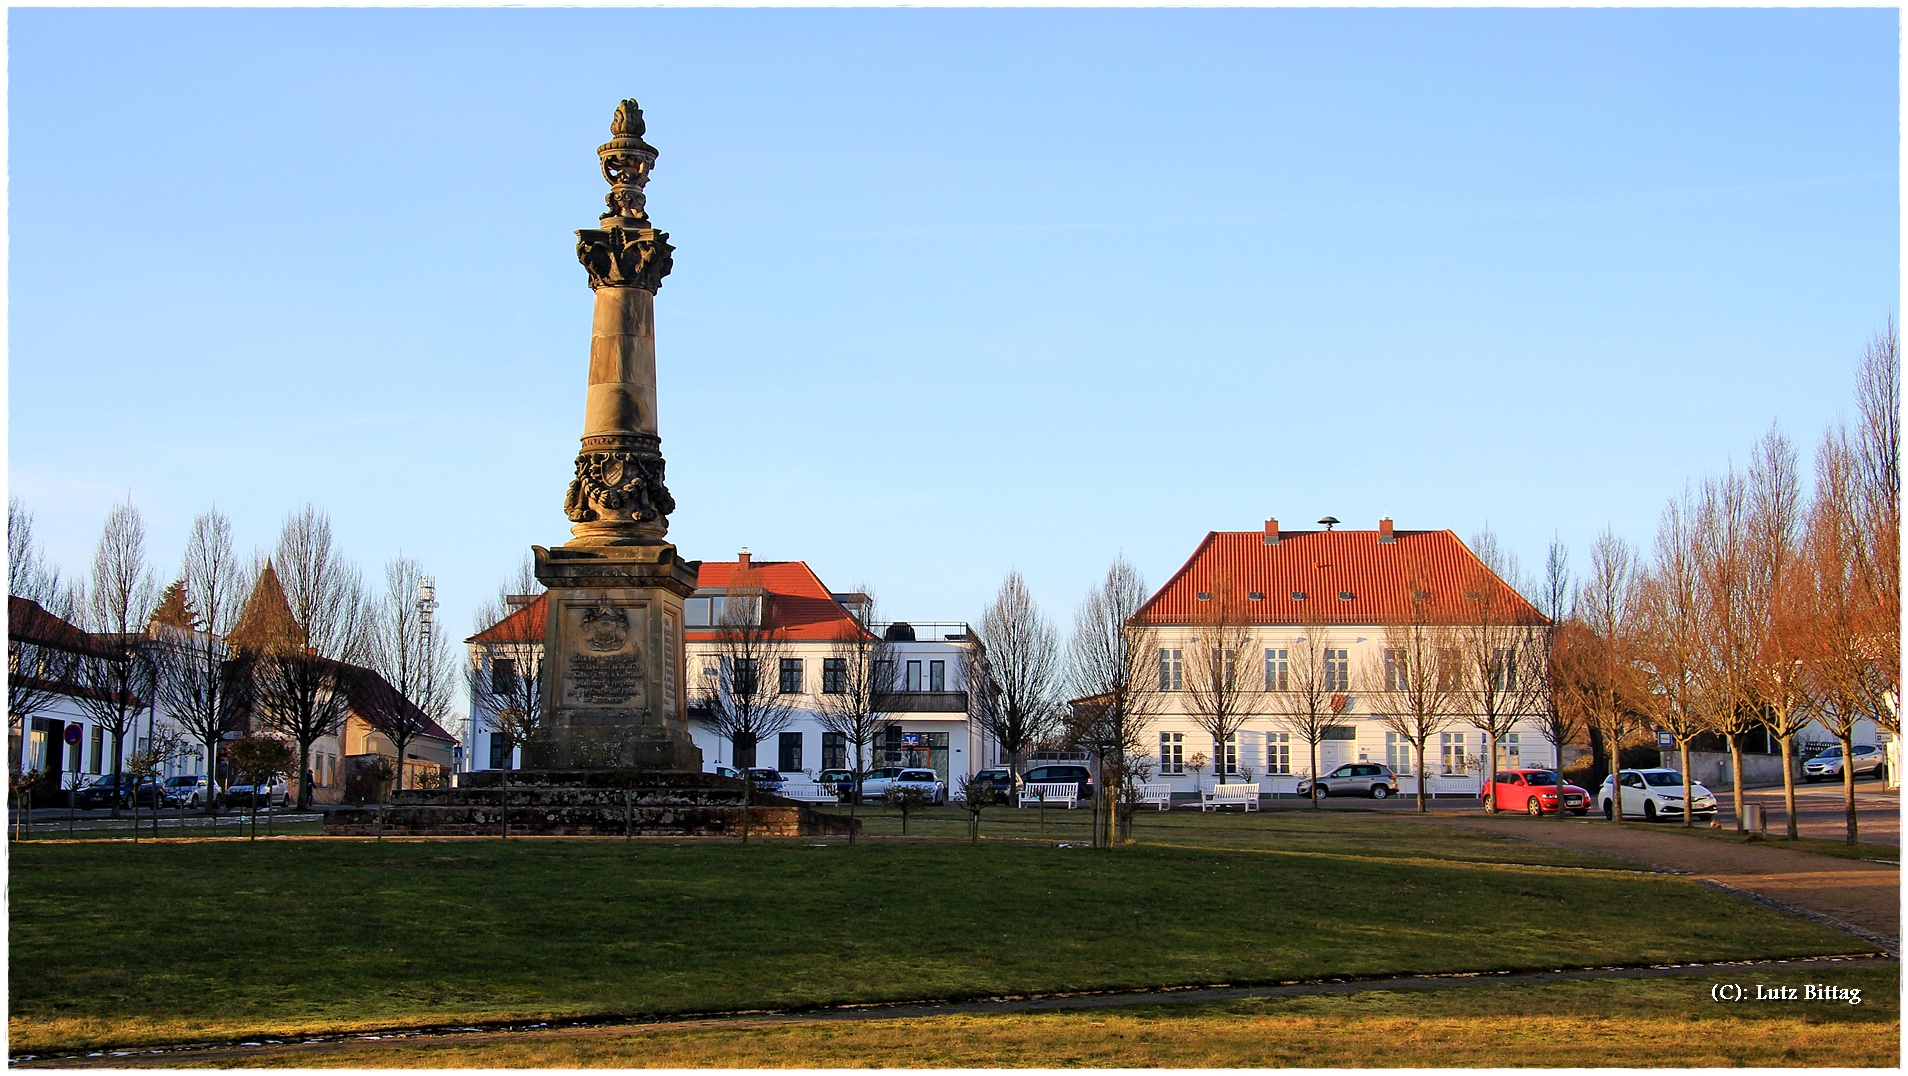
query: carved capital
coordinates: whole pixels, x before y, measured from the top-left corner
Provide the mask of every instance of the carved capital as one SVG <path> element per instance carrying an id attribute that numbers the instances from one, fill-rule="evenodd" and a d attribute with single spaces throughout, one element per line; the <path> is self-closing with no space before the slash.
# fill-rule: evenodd
<path id="1" fill-rule="evenodd" d="M 667 234 L 653 229 L 626 229 L 613 227 L 605 231 L 578 230 L 577 257 L 588 273 L 591 287 L 637 287 L 654 293 L 673 267 L 673 247 L 669 244 Z"/>
<path id="2" fill-rule="evenodd" d="M 675 510 L 675 503 L 664 482 L 665 460 L 657 453 L 626 451 L 586 451 L 577 456 L 575 476 L 566 493 L 565 514 L 574 523 L 617 522 L 666 526 L 667 516 Z"/>

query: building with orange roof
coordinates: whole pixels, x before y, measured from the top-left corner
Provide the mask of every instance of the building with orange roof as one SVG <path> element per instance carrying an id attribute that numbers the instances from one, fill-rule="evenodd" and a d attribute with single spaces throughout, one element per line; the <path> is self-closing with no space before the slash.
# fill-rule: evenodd
<path id="1" fill-rule="evenodd" d="M 1293 794 L 1312 772 L 1314 746 L 1320 775 L 1348 766 L 1388 766 L 1399 778 L 1400 792 L 1414 793 L 1420 777 L 1411 739 L 1385 722 L 1402 688 L 1403 651 L 1388 646 L 1387 627 L 1413 621 L 1448 632 L 1439 650 L 1449 677 L 1462 678 L 1464 627 L 1482 619 L 1509 626 L 1504 640 L 1548 623 L 1529 601 L 1495 574 L 1450 530 L 1399 530 L 1386 518 L 1373 530 L 1341 529 L 1328 517 L 1317 530 L 1284 530 L 1272 519 L 1259 531 L 1208 533 L 1191 556 L 1128 622 L 1134 630 L 1148 631 L 1157 653 L 1158 684 L 1148 741 L 1157 778 L 1182 795 L 1217 781 L 1256 780 L 1267 794 Z M 1488 760 L 1487 735 L 1479 726 L 1477 693 L 1454 690 L 1444 700 L 1444 724 L 1426 743 L 1427 793 L 1477 795 Z M 1217 744 L 1210 733 L 1214 703 L 1202 699 L 1195 670 L 1210 678 L 1220 663 L 1201 663 L 1200 638 L 1226 634 L 1235 639 L 1228 664 L 1237 683 L 1236 732 Z M 1558 750 L 1544 738 L 1535 711 L 1514 715 L 1493 701 L 1499 768 L 1555 765 Z M 1315 662 L 1311 682 L 1329 691 L 1330 727 L 1309 723 L 1315 745 L 1292 717 L 1301 659 Z M 1518 645 L 1503 642 L 1505 677 L 1492 685 L 1497 700 L 1522 687 L 1516 704 L 1530 711 L 1531 672 L 1518 683 Z"/>
<path id="2" fill-rule="evenodd" d="M 993 761 L 992 740 L 969 719 L 964 679 L 969 655 L 979 644 L 965 622 L 882 622 L 872 619 L 872 604 L 865 594 L 832 591 L 803 560 L 757 561 L 746 550 L 730 561 L 701 561 L 697 588 L 684 605 L 685 678 L 693 736 L 707 767 L 769 765 L 795 780 L 852 764 L 850 744 L 822 727 L 820 716 L 825 696 L 839 691 L 848 641 L 882 638 L 894 690 L 885 695 L 891 721 L 865 765 L 930 766 L 951 784 Z M 472 719 L 464 754 L 473 769 L 515 768 L 521 761 L 489 722 L 483 699 L 504 697 L 524 670 L 540 662 L 546 603 L 541 594 L 511 596 L 509 614 L 467 639 L 472 675 L 483 690 L 473 692 Z M 724 688 L 724 668 L 738 660 L 767 662 L 759 671 L 788 702 L 786 719 L 751 746 L 720 735 L 705 699 Z M 748 634 L 759 628 L 766 657 L 737 659 L 734 638 L 725 638 L 724 626 Z"/>

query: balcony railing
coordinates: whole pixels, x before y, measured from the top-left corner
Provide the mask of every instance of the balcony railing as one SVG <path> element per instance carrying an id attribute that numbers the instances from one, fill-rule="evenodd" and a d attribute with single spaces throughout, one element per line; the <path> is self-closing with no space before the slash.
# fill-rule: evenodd
<path id="1" fill-rule="evenodd" d="M 877 706 L 885 713 L 965 713 L 967 709 L 967 693 L 963 691 L 897 691 L 877 695 Z"/>
<path id="2" fill-rule="evenodd" d="M 952 639 L 964 639 L 971 633 L 968 622 L 943 622 L 911 621 L 879 622 L 871 625 L 870 629 L 878 636 L 886 639 L 888 629 L 895 623 L 905 624 L 913 629 L 915 641 L 930 641 L 938 642 Z"/>

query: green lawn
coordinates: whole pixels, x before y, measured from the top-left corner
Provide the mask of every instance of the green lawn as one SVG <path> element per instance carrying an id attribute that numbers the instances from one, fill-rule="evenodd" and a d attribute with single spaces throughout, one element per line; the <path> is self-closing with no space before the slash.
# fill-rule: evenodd
<path id="1" fill-rule="evenodd" d="M 1243 818 L 1168 814 L 1142 823 L 1144 843 L 1113 852 L 1013 841 L 762 842 L 581 840 L 28 842 L 13 845 L 10 938 L 12 1052 L 503 1018 L 670 1012 L 1167 985 L 1264 982 L 1335 976 L 1798 955 L 1859 950 L 1847 936 L 1675 878 L 1571 867 L 1597 864 L 1593 858 L 1371 813 L 1268 812 Z"/>
<path id="2" fill-rule="evenodd" d="M 1654 832 L 1665 832 L 1736 843 L 1755 843 L 1771 847 L 1797 850 L 1840 858 L 1900 862 L 1900 846 L 1860 842 L 1852 846 L 1840 839 L 1808 838 L 1789 839 L 1778 830 L 1753 838 L 1730 827 L 1719 828 L 1626 822 L 1624 826 Z"/>

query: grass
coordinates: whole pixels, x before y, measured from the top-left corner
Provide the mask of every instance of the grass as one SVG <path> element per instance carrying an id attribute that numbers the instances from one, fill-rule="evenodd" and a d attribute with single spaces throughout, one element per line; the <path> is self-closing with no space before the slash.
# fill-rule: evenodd
<path id="1" fill-rule="evenodd" d="M 248 1059 L 247 1064 L 311 1067 L 529 1068 L 546 1067 L 704 1068 L 1001 1067 L 1633 1067 L 1807 1066 L 1892 1067 L 1899 1061 L 1899 970 L 1825 968 L 1811 972 L 1752 970 L 1740 975 L 1469 986 L 1197 1004 L 1140 1006 L 1059 1013 L 939 1016 L 915 1019 L 673 1028 L 609 1028 L 477 1038 L 362 1043 Z M 1716 1003 L 1710 987 L 1721 982 L 1755 985 L 1828 983 L 1862 990 L 1862 1003 Z M 175 1056 L 160 1062 L 170 1067 L 193 1062 Z"/>
<path id="2" fill-rule="evenodd" d="M 1843 935 L 1671 877 L 1566 868 L 1603 863 L 1593 857 L 1367 813 L 1269 812 L 1244 818 L 1163 815 L 1141 834 L 1157 840 L 1110 853 L 1033 843 L 871 840 L 860 844 L 523 840 L 28 842 L 13 845 L 10 1025 L 14 1053 L 511 1018 L 706 1011 L 813 1004 L 1447 971 L 1819 954 L 1861 948 Z"/>
<path id="3" fill-rule="evenodd" d="M 1861 842 L 1851 846 L 1845 840 L 1816 838 L 1789 839 L 1785 836 L 1766 834 L 1752 838 L 1728 826 L 1721 828 L 1625 822 L 1625 827 L 1654 832 L 1667 832 L 1741 844 L 1750 843 L 1769 847 L 1791 849 L 1839 858 L 1900 862 L 1900 846 Z"/>

